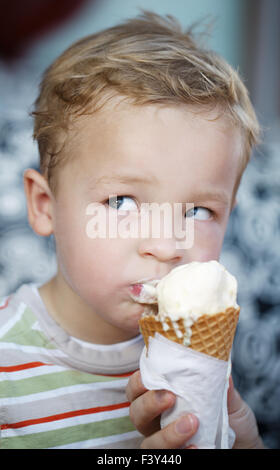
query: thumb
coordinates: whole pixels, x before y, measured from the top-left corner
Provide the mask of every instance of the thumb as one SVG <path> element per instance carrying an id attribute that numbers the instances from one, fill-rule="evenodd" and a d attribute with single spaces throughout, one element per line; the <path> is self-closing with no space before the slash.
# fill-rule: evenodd
<path id="1" fill-rule="evenodd" d="M 265 448 L 259 434 L 256 418 L 250 407 L 247 404 L 241 397 L 237 390 L 234 387 L 232 376 L 229 380 L 228 397 L 228 408 L 229 422 L 230 426 L 234 431 L 236 435 L 236 439 L 234 445 L 235 449 L 239 448 L 256 449 Z"/>
<path id="2" fill-rule="evenodd" d="M 236 389 L 234 387 L 232 376 L 230 376 L 229 381 L 228 395 L 227 396 L 228 414 L 230 415 L 236 412 L 242 408 L 243 402 L 240 395 Z"/>

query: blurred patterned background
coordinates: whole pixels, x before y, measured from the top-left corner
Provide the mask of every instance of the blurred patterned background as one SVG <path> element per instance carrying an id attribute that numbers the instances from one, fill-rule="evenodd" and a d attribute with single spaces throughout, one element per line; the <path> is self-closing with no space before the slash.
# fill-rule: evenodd
<path id="1" fill-rule="evenodd" d="M 239 301 L 242 311 L 233 350 L 233 375 L 236 386 L 255 412 L 263 439 L 268 447 L 280 449 L 280 219 L 280 0 L 169 0 L 51 0 L 0 0 L 1 13 L 0 24 L 0 287 L 0 296 L 9 294 L 24 282 L 43 282 L 52 276 L 56 268 L 53 239 L 36 237 L 28 225 L 22 178 L 24 169 L 38 166 L 38 153 L 32 138 L 32 122 L 29 116 L 36 96 L 41 74 L 51 61 L 76 39 L 114 24 L 125 18 L 136 15 L 141 7 L 162 14 L 171 14 L 178 18 L 184 27 L 198 20 L 209 20 L 213 23 L 211 36 L 208 40 L 209 47 L 224 55 L 229 62 L 238 68 L 248 87 L 263 129 L 263 143 L 255 153 L 242 181 L 237 206 L 233 213 L 228 229 L 221 260 L 237 277 L 239 284 Z"/>

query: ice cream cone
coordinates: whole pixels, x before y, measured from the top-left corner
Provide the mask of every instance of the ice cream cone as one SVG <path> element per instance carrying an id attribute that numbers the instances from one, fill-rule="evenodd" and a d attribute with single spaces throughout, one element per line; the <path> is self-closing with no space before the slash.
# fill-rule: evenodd
<path id="1" fill-rule="evenodd" d="M 215 314 L 206 314 L 199 317 L 191 326 L 191 335 L 189 344 L 185 344 L 186 334 L 186 329 L 183 318 L 173 322 L 167 315 L 163 323 L 155 314 L 143 315 L 139 323 L 141 332 L 143 336 L 147 350 L 149 345 L 149 337 L 153 337 L 157 332 L 168 339 L 177 343 L 185 345 L 197 351 L 226 361 L 229 359 L 239 315 L 240 308 L 229 307 L 223 312 Z"/>

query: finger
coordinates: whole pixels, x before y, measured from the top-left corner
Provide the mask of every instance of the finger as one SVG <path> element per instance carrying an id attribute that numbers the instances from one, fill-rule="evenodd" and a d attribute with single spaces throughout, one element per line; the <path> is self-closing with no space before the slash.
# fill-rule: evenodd
<path id="1" fill-rule="evenodd" d="M 199 424 L 197 417 L 191 414 L 189 414 L 181 417 L 174 422 L 169 424 L 164 428 L 150 436 L 145 439 L 142 443 L 141 448 L 146 449 L 168 449 L 189 448 L 187 443 L 196 432 L 198 428 Z M 191 445 L 190 448 L 196 448 Z"/>
<path id="2" fill-rule="evenodd" d="M 229 381 L 228 395 L 227 399 L 228 411 L 229 416 L 239 410 L 242 406 L 242 400 L 239 393 L 238 392 L 234 387 L 232 376 L 230 376 Z"/>
<path id="3" fill-rule="evenodd" d="M 141 395 L 145 392 L 147 391 L 147 390 L 142 383 L 140 370 L 138 370 L 132 375 L 131 376 L 128 382 L 126 389 L 126 394 L 129 401 L 131 402 Z"/>
<path id="4" fill-rule="evenodd" d="M 132 402 L 130 408 L 130 417 L 136 428 L 143 434 L 147 436 L 159 430 L 160 428 L 160 416 L 163 412 L 174 405 L 176 398 L 174 394 L 168 391 L 160 390 L 153 390 L 151 391 L 147 391 Z"/>

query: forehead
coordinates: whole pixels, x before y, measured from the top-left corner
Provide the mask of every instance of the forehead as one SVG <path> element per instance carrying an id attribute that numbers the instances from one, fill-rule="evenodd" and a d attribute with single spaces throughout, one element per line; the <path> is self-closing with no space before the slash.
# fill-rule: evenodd
<path id="1" fill-rule="evenodd" d="M 101 145 L 105 149 L 107 142 L 114 142 L 126 146 L 130 144 L 150 142 L 154 143 L 160 135 L 160 139 L 157 142 L 158 146 L 164 146 L 167 139 L 171 141 L 179 138 L 181 142 L 190 137 L 188 131 L 195 132 L 198 128 L 203 129 L 205 137 L 209 138 L 210 134 L 216 133 L 215 137 L 217 144 L 221 141 L 223 135 L 229 137 L 234 135 L 241 142 L 241 131 L 223 111 L 219 106 L 214 109 L 183 105 L 170 106 L 157 104 L 153 105 L 135 105 L 120 101 L 114 101 L 111 105 L 106 105 L 102 110 L 90 115 L 80 116 L 73 124 L 68 137 L 68 151 L 76 151 L 77 145 L 80 150 L 89 147 Z"/>
<path id="2" fill-rule="evenodd" d="M 161 177 L 166 183 L 172 179 L 184 179 L 184 172 L 188 168 L 194 177 L 205 178 L 213 173 L 213 166 L 221 166 L 224 160 L 231 160 L 233 170 L 240 159 L 242 151 L 242 142 L 241 133 L 226 116 L 218 116 L 220 110 L 206 111 L 202 109 L 191 109 L 185 106 L 162 106 L 154 105 L 140 106 L 130 105 L 126 103 L 115 103 L 113 107 L 109 107 L 91 116 L 82 116 L 75 123 L 67 141 L 66 150 L 74 165 L 72 170 L 75 175 L 83 175 L 85 180 L 107 183 L 130 176 L 131 182 L 140 178 L 150 180 Z M 202 162 L 204 167 L 204 172 L 200 171 Z"/>

